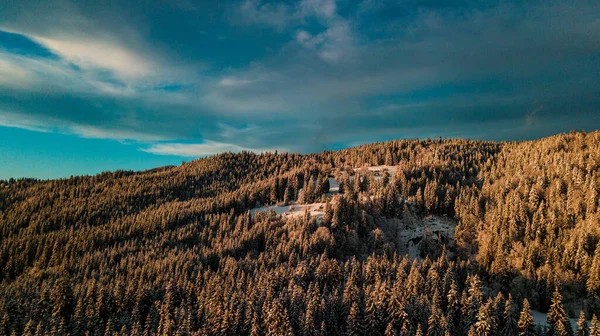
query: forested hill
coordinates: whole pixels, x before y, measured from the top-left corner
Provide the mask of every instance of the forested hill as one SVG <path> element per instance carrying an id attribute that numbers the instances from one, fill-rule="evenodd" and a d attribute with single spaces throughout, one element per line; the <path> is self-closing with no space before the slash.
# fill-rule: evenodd
<path id="1" fill-rule="evenodd" d="M 46 181 L 27 179 L 0 182 L 0 335 L 514 335 L 571 335 L 570 318 L 579 318 L 578 335 L 600 335 L 600 325 L 595 316 L 600 316 L 600 133 L 571 133 L 534 141 L 503 143 L 463 140 L 398 140 L 309 155 L 278 153 L 226 153 L 182 164 L 143 172 L 118 172 Z M 548 311 L 544 322 L 533 318 Z"/>

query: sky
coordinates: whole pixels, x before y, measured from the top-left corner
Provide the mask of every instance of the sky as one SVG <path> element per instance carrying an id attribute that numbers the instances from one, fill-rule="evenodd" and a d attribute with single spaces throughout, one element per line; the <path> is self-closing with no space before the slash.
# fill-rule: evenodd
<path id="1" fill-rule="evenodd" d="M 0 0 L 0 180 L 12 177 L 58 178 L 118 169 L 139 170 L 173 164 L 226 151 L 285 151 L 307 153 L 393 139 L 439 137 L 508 140 L 532 139 L 572 130 L 594 131 L 600 127 L 600 3 L 596 0 L 553 1 L 331 0 L 268 1 L 264 0 L 221 1 L 163 0 L 122 1 Z"/>

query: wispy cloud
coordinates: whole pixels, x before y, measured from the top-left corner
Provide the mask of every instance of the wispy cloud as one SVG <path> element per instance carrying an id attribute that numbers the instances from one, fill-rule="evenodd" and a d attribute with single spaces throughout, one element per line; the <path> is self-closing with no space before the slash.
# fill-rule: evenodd
<path id="1" fill-rule="evenodd" d="M 298 3 L 297 9 L 297 15 L 304 18 L 309 16 L 314 15 L 320 18 L 327 19 L 333 18 L 337 16 L 336 9 L 337 11 L 336 0 L 303 0 Z"/>
<path id="2" fill-rule="evenodd" d="M 268 3 L 264 3 L 260 0 L 246 0 L 240 6 L 235 8 L 234 13 L 235 19 L 238 23 L 245 24 L 259 24 L 269 26 L 282 31 L 290 22 L 294 14 L 293 7 L 282 3 L 276 4 Z"/>
<path id="3" fill-rule="evenodd" d="M 163 143 L 155 144 L 147 148 L 143 148 L 140 150 L 150 153 L 161 155 L 172 155 L 186 157 L 201 157 L 226 152 L 232 152 L 236 153 L 244 151 L 260 153 L 265 152 L 273 152 L 277 149 L 265 148 L 249 148 L 227 143 L 226 143 L 207 140 L 200 144 L 174 143 Z"/>
<path id="4" fill-rule="evenodd" d="M 2 59 L 0 55 L 0 87 L 5 86 L 11 87 L 15 86 L 23 88 L 28 86 L 32 78 L 31 77 L 29 72 L 21 67 L 8 60 Z"/>
<path id="5" fill-rule="evenodd" d="M 231 87 L 242 86 L 250 84 L 254 82 L 256 82 L 256 80 L 252 80 L 241 78 L 233 77 L 227 76 L 229 77 L 224 77 L 218 81 L 218 85 L 224 87 Z"/>
<path id="6" fill-rule="evenodd" d="M 62 120 L 46 116 L 38 116 L 34 117 L 24 114 L 5 111 L 0 110 L 0 126 L 7 127 L 18 128 L 32 131 L 48 133 L 51 132 L 67 134 L 73 134 L 83 138 L 98 139 L 125 140 L 130 140 L 147 143 L 152 142 L 168 140 L 167 138 L 154 134 L 141 132 L 131 129 L 127 129 L 120 126 L 109 128 L 85 125 L 81 125 L 74 123 L 66 123 Z"/>
<path id="7" fill-rule="evenodd" d="M 84 125 L 73 125 L 68 128 L 68 132 L 78 135 L 84 138 L 99 139 L 128 140 L 133 140 L 139 142 L 150 142 L 167 140 L 167 138 L 159 135 L 140 132 L 133 130 L 113 128 L 107 129 Z"/>
<path id="8" fill-rule="evenodd" d="M 33 40 L 37 41 L 67 61 L 82 69 L 90 71 L 101 70 L 111 71 L 118 78 L 124 80 L 140 78 L 157 75 L 156 71 L 159 70 L 159 66 L 151 61 L 147 58 L 112 42 L 108 41 L 99 41 L 95 39 L 82 40 L 72 39 L 58 39 L 34 36 L 30 36 Z"/>
<path id="9" fill-rule="evenodd" d="M 47 133 L 53 131 L 43 122 L 38 119 L 40 118 L 35 118 L 25 115 L 21 115 L 8 112 L 0 110 L 0 126 L 18 128 L 33 131 Z"/>

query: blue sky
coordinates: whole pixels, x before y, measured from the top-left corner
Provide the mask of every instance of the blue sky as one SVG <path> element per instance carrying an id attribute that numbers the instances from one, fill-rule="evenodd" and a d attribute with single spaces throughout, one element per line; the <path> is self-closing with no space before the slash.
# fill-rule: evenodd
<path id="1" fill-rule="evenodd" d="M 279 151 L 312 152 L 396 138 L 455 137 L 501 140 L 531 139 L 574 129 L 592 131 L 600 126 L 600 3 L 596 1 L 567 1 L 305 0 L 280 2 L 261 0 L 221 1 L 21 1 L 0 1 L 0 178 L 21 177 L 54 178 L 119 169 L 145 169 L 226 151 Z"/>

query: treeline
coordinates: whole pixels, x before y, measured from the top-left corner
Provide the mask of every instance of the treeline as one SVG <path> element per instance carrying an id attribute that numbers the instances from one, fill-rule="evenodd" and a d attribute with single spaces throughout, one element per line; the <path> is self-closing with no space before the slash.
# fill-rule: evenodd
<path id="1" fill-rule="evenodd" d="M 461 140 L 399 140 L 310 155 L 227 153 L 172 167 L 144 172 L 119 172 L 49 181 L 25 180 L 0 181 L 0 335 L 276 335 L 369 335 L 526 335 L 571 333 L 567 316 L 583 313 L 579 335 L 599 335 L 598 323 L 593 316 L 600 315 L 600 229 L 598 204 L 600 132 L 565 134 L 533 142 L 501 143 Z M 401 218 L 407 211 L 421 216 L 435 214 L 457 219 L 454 245 L 431 240 L 421 252 L 422 259 L 415 262 L 400 254 L 398 233 L 405 228 Z M 278 218 L 274 213 L 250 214 L 250 209 L 271 204 L 287 205 L 295 203 L 324 202 L 323 217 Z M 531 308 L 548 313 L 549 330 L 533 325 Z M 376 176 L 360 166 L 395 165 L 395 173 Z M 329 176 L 339 181 L 340 195 L 329 195 Z"/>

